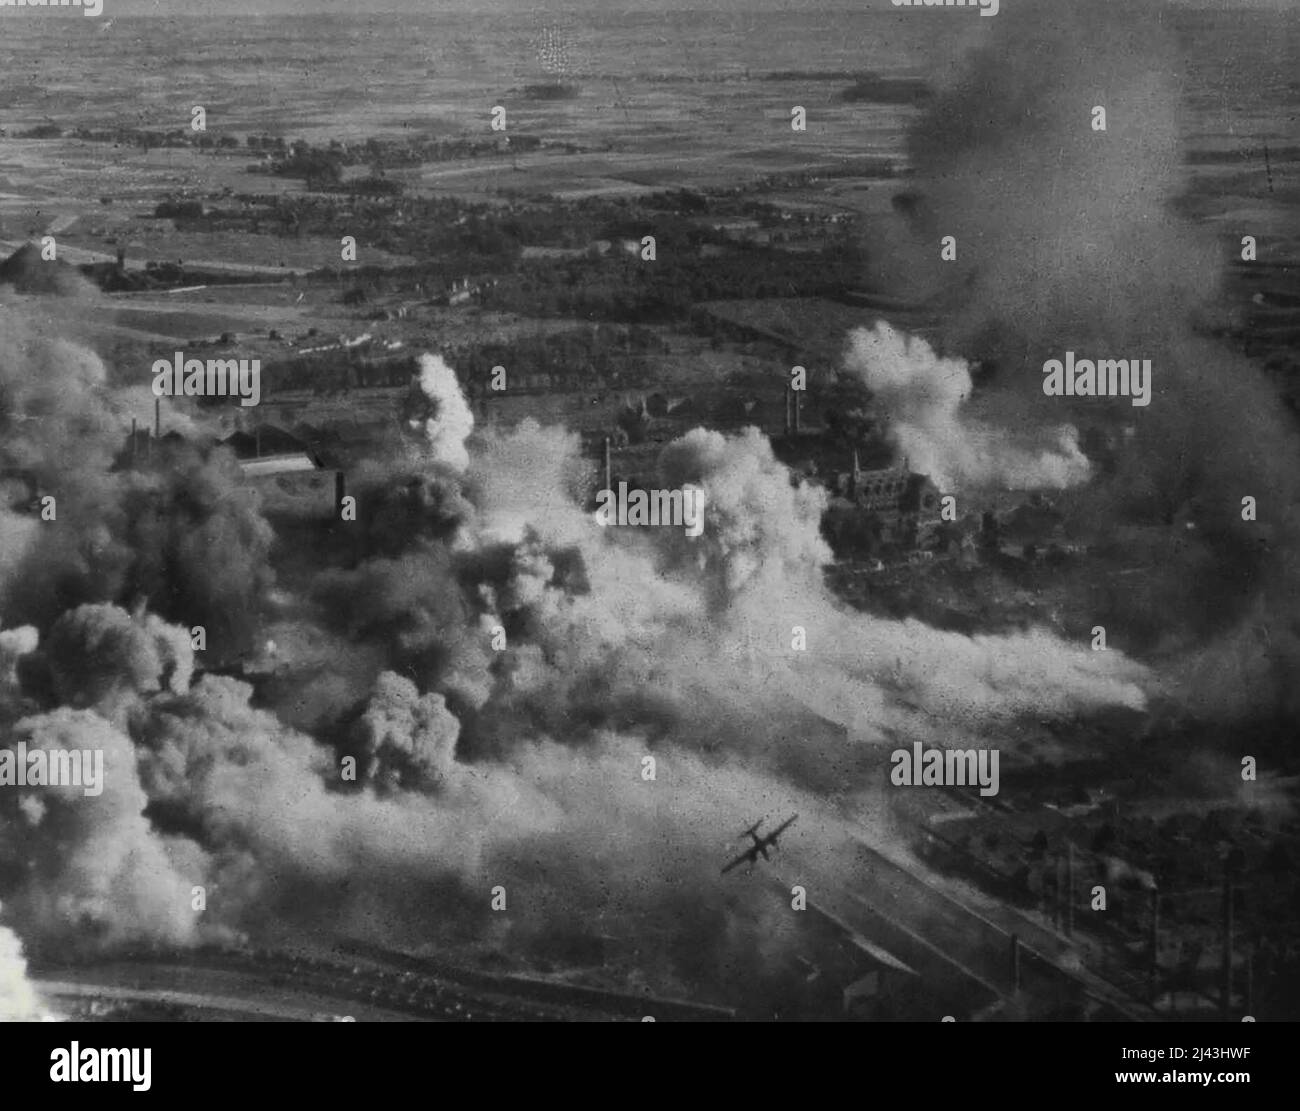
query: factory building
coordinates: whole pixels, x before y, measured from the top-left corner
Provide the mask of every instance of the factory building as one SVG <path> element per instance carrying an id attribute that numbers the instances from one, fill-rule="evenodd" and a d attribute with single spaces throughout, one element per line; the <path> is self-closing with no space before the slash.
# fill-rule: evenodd
<path id="1" fill-rule="evenodd" d="M 912 472 L 906 460 L 901 466 L 863 471 L 854 451 L 852 470 L 836 474 L 831 485 L 832 505 L 842 518 L 845 512 L 861 515 L 875 541 L 907 547 L 926 547 L 934 541 L 940 521 L 940 493 L 928 476 Z"/>
<path id="2" fill-rule="evenodd" d="M 257 427 L 250 432 L 238 431 L 220 441 L 222 445 L 232 450 L 245 478 L 255 478 L 318 470 L 321 464 L 310 453 L 304 443 L 290 433 L 271 425 Z"/>

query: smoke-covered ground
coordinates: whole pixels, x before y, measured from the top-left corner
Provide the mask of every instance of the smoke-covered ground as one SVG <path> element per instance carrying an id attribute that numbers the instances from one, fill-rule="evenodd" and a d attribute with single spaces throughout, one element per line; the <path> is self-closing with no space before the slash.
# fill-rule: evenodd
<path id="1" fill-rule="evenodd" d="M 1009 4 L 997 19 L 998 51 L 979 54 L 916 130 L 916 233 L 936 262 L 922 266 L 900 238 L 889 283 L 939 297 L 951 324 L 946 357 L 885 327 L 850 338 L 845 366 L 884 399 L 896 445 L 959 491 L 993 483 L 1081 488 L 1072 509 L 1095 524 L 1165 518 L 1194 502 L 1198 538 L 1168 576 L 1169 646 L 1147 662 L 1036 631 L 969 637 L 847 611 L 823 586 L 822 490 L 792 481 L 761 433 L 694 430 L 663 450 L 660 484 L 705 491 L 705 531 L 602 529 L 580 508 L 584 466 L 574 434 L 528 422 L 511 431 L 476 431 L 452 369 L 433 354 L 424 358 L 403 441 L 349 476 L 359 517 L 324 528 L 313 549 L 286 553 L 230 455 L 178 443 L 149 468 L 113 468 L 138 397 L 109 390 L 104 366 L 86 349 L 0 309 L 0 464 L 58 502 L 54 521 L 3 511 L 0 707 L 6 734 L 33 749 L 102 749 L 107 785 L 94 799 L 71 787 L 0 795 L 0 890 L 6 920 L 29 944 L 82 950 L 128 942 L 359 935 L 401 945 L 488 938 L 517 952 L 543 951 L 559 937 L 602 931 L 672 938 L 644 956 L 645 981 L 738 1003 L 763 998 L 765 960 L 789 938 L 788 918 L 758 885 L 719 882 L 727 841 L 761 814 L 800 812 L 807 860 L 832 860 L 888 772 L 888 751 L 903 743 L 994 744 L 1021 718 L 1070 720 L 1171 695 L 1226 716 L 1248 710 L 1222 684 L 1246 674 L 1266 700 L 1292 675 L 1295 436 L 1253 368 L 1200 341 L 1188 324 L 1207 256 L 1163 208 L 1174 187 L 1173 73 L 1131 5 L 1054 6 L 1048 25 Z M 1071 430 L 1080 412 L 1042 394 L 1039 365 L 1069 349 L 1154 360 L 1156 393 L 1149 410 L 1096 408 L 1138 428 L 1137 448 L 1110 477 L 1093 474 Z M 217 664 L 266 653 L 271 641 L 281 668 L 259 691 Z M 1241 495 L 1258 495 L 1274 540 L 1265 547 L 1239 513 Z M 1286 667 L 1251 658 L 1262 621 Z M 1209 604 L 1233 618 L 1209 633 L 1186 613 Z M 977 391 L 999 400 L 997 422 L 964 410 Z M 940 264 L 935 244 L 956 235 L 960 262 Z M 1089 112 L 1105 102 L 1110 130 L 1092 132 Z M 974 382 L 966 359 L 995 366 L 992 380 Z M 506 888 L 506 912 L 490 909 L 495 886 Z"/>
<path id="2" fill-rule="evenodd" d="M 108 419 L 102 368 L 88 351 L 32 335 L 5 367 L 9 451 L 59 500 L 55 521 L 25 521 L 6 568 L 5 712 L 10 734 L 30 749 L 102 749 L 107 787 L 94 799 L 73 787 L 4 796 L 6 920 L 43 946 L 89 947 L 143 938 L 179 943 L 238 934 L 353 933 L 406 943 L 494 936 L 523 951 L 566 933 L 650 924 L 678 937 L 649 979 L 727 992 L 752 976 L 758 954 L 784 935 L 755 886 L 718 887 L 717 864 L 728 840 L 758 814 L 797 809 L 835 850 L 856 796 L 872 787 L 891 739 L 990 732 L 1023 713 L 1071 715 L 1114 703 L 1142 707 L 1149 676 L 1119 653 L 1100 655 L 1041 634 L 972 639 L 846 613 L 822 587 L 821 491 L 792 483 L 762 435 L 695 431 L 664 450 L 664 485 L 699 484 L 709 506 L 704 536 L 598 528 L 573 494 L 582 466 L 574 436 L 528 423 L 510 432 L 470 437 L 469 415 L 449 367 L 426 358 L 419 384 L 428 405 L 403 449 L 359 476 L 357 536 L 359 560 L 323 558 L 301 597 L 274 583 L 271 530 L 228 459 L 179 445 L 161 467 L 109 470 L 122 426 Z M 259 706 L 248 683 L 202 666 L 269 637 L 289 666 Z M 852 728 L 809 736 L 810 705 Z M 494 920 L 489 892 L 504 885 L 510 913 Z M 191 650 L 191 628 L 208 626 L 207 658 Z M 315 735 L 289 724 L 315 704 Z M 909 694 L 906 708 L 880 683 L 886 675 Z M 48 392 L 28 385 L 39 374 L 61 376 Z M 207 889 L 206 911 L 191 908 L 195 885 Z M 642 778 L 644 756 L 656 759 L 655 779 Z"/>

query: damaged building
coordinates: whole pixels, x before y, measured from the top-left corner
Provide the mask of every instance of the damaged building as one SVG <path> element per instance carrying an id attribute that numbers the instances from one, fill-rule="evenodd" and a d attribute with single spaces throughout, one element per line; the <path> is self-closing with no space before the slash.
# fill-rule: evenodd
<path id="1" fill-rule="evenodd" d="M 932 547 L 938 541 L 940 492 L 928 476 L 912 472 L 905 459 L 901 465 L 881 469 L 863 470 L 854 451 L 851 470 L 834 475 L 829 484 L 830 502 L 822 526 L 837 555 L 878 555 L 890 552 Z"/>

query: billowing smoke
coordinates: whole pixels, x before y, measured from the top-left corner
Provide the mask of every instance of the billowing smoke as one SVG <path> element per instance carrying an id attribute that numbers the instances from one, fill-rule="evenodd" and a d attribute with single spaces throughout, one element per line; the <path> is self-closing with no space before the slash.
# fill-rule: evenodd
<path id="1" fill-rule="evenodd" d="M 138 778 L 136 749 L 127 736 L 93 711 L 64 708 L 17 722 L 13 735 L 31 750 L 102 752 L 102 793 L 87 798 L 82 785 L 59 785 L 18 792 L 11 786 L 0 792 L 0 826 L 4 827 L 5 865 L 22 878 L 6 900 L 6 916 L 43 943 L 67 946 L 69 951 L 145 938 L 181 943 L 193 938 L 197 919 L 190 907 L 191 883 L 201 882 L 203 853 L 192 842 L 159 836 L 143 813 L 149 800 Z"/>
<path id="2" fill-rule="evenodd" d="M 1300 658 L 1299 521 L 1300 451 L 1292 418 L 1259 366 L 1198 334 L 1193 325 L 1209 313 L 1224 260 L 1220 246 L 1178 213 L 1184 174 L 1179 125 L 1183 83 L 1180 53 L 1157 0 L 1103 0 L 1085 5 L 1059 0 L 1030 0 L 1005 8 L 912 131 L 908 144 L 917 183 L 903 206 L 910 235 L 882 254 L 879 277 L 891 288 L 927 297 L 942 313 L 945 347 L 988 367 L 968 405 L 996 415 L 996 426 L 1025 429 L 1051 441 L 1066 420 L 1098 440 L 1121 444 L 1107 468 L 1062 504 L 1067 527 L 1097 536 L 1178 525 L 1179 535 L 1162 544 L 1158 582 L 1077 583 L 1077 594 L 1100 600 L 1094 620 L 1176 663 L 1170 672 L 1184 677 L 1178 697 L 1231 717 L 1244 702 L 1237 677 L 1256 660 L 1273 680 L 1248 684 L 1258 713 L 1292 713 Z M 1151 404 L 1134 408 L 1127 399 L 1045 397 L 1042 364 L 1069 351 L 1081 358 L 1150 359 Z M 1268 499 L 1269 511 L 1244 520 L 1242 498 Z M 955 260 L 941 260 L 937 246 L 946 235 L 955 238 Z M 1077 459 L 1073 440 L 1065 439 L 1053 452 L 1063 462 Z"/>
<path id="3" fill-rule="evenodd" d="M 121 426 L 103 401 L 108 372 L 99 358 L 87 349 L 61 338 L 47 338 L 8 306 L 0 308 L 0 427 L 0 460 L 5 470 L 28 473 L 46 489 L 58 479 L 84 475 L 98 475 L 107 470 Z"/>
<path id="4" fill-rule="evenodd" d="M 98 298 L 100 290 L 67 261 L 44 257 L 41 245 L 29 242 L 17 249 L 12 255 L 0 262 L 0 287 L 11 286 L 14 292 L 22 294 L 37 294 L 49 298 L 64 298 L 74 301 L 84 301 Z"/>
<path id="5" fill-rule="evenodd" d="M 1010 489 L 1063 488 L 1087 482 L 1092 466 L 1079 447 L 1077 430 L 1068 424 L 1024 434 L 979 422 L 963 412 L 973 387 L 968 365 L 962 359 L 938 357 L 924 339 L 908 336 L 884 322 L 851 332 L 845 367 L 859 376 L 874 397 L 875 405 L 888 422 L 888 434 L 895 449 L 919 473 L 927 474 L 944 492 L 966 487 L 995 485 Z M 1018 442 L 1027 439 L 1037 441 L 1037 446 Z"/>
<path id="6" fill-rule="evenodd" d="M 230 454 L 221 450 L 206 454 L 190 443 L 157 445 L 157 465 L 140 469 L 120 465 L 136 392 L 113 390 L 101 359 L 77 343 L 47 336 L 7 307 L 0 307 L 0 491 L 7 499 L 0 506 L 0 609 L 8 620 L 47 628 L 64 611 L 82 603 L 147 601 L 151 610 L 188 628 L 203 625 L 211 651 L 222 656 L 246 650 L 272 577 L 267 559 L 273 535 Z"/>
<path id="7" fill-rule="evenodd" d="M 1179 329 L 1190 305 L 1211 290 L 1217 259 L 1167 207 L 1180 183 L 1180 61 L 1157 0 L 1103 0 L 1083 6 L 1063 0 L 1029 0 L 1004 10 L 981 37 L 988 43 L 970 55 L 913 129 L 908 143 L 919 195 L 910 210 L 917 252 L 891 283 L 921 282 L 921 290 L 942 297 L 955 348 L 972 357 L 1007 360 L 1017 348 L 1039 380 L 1038 366 L 1052 352 L 1115 343 L 1107 357 L 1126 358 L 1133 346 Z M 955 238 L 955 260 L 940 259 L 938 246 L 942 236 Z M 1105 131 L 1094 130 L 1096 108 L 1105 109 Z"/>
<path id="8" fill-rule="evenodd" d="M 671 539 L 679 555 L 716 582 L 715 602 L 730 603 L 738 594 L 762 592 L 772 595 L 790 590 L 790 583 L 808 584 L 831 555 L 819 532 L 826 497 L 820 489 L 807 484 L 792 486 L 787 469 L 775 459 L 768 440 L 752 427 L 734 438 L 697 428 L 666 447 L 659 462 L 662 481 L 669 489 L 691 484 L 705 490 L 705 528 L 699 539 L 675 531 Z"/>
<path id="9" fill-rule="evenodd" d="M 461 390 L 454 370 L 446 364 L 440 356 L 426 353 L 420 356 L 418 386 L 428 403 L 427 410 L 412 417 L 409 422 L 413 428 L 422 428 L 433 460 L 462 472 L 470 460 L 465 446 L 474 426 L 474 418 Z"/>
<path id="10" fill-rule="evenodd" d="M 39 643 L 39 631 L 31 626 L 23 626 L 18 628 L 0 631 L 0 688 L 10 688 L 18 682 L 17 665 L 20 658 L 35 651 Z"/>
<path id="11" fill-rule="evenodd" d="M 60 703 L 74 707 L 92 707 L 125 691 L 132 695 L 164 689 L 182 691 L 188 688 L 194 664 L 190 636 L 185 630 L 168 625 L 150 613 L 134 618 L 116 606 L 101 604 L 81 606 L 62 615 L 51 629 L 43 654 L 47 660 L 55 695 Z"/>
<path id="12" fill-rule="evenodd" d="M 382 460 L 357 480 L 363 511 L 353 536 L 334 521 L 295 546 L 273 621 L 266 616 L 274 535 L 227 458 L 187 450 L 146 474 L 109 470 L 122 430 L 105 424 L 102 377 L 81 351 L 55 348 L 4 366 L 6 448 L 61 495 L 59 524 L 30 529 L 6 570 L 4 618 L 32 626 L 0 635 L 4 723 L 29 746 L 102 749 L 106 787 L 94 800 L 68 790 L 0 791 L 0 881 L 6 917 L 28 941 L 97 945 L 144 937 L 182 944 L 206 937 L 358 934 L 411 946 L 462 936 L 543 955 L 565 937 L 598 932 L 672 940 L 643 946 L 648 980 L 750 998 L 786 937 L 760 884 L 717 886 L 726 841 L 761 815 L 798 810 L 811 834 L 789 848 L 812 867 L 832 857 L 859 821 L 861 803 L 888 778 L 888 751 L 902 741 L 1000 744 L 1023 717 L 1076 719 L 1102 708 L 1142 709 L 1160 680 L 1117 647 L 1100 653 L 1040 630 L 971 637 L 849 611 L 823 586 L 822 491 L 793 481 L 760 433 L 690 432 L 661 453 L 660 482 L 704 490 L 704 533 L 692 540 L 679 528 L 601 529 L 581 507 L 581 459 L 574 434 L 530 422 L 468 442 L 474 423 L 451 370 L 434 355 L 421 359 L 420 391 L 428 408 L 413 419 L 430 447 L 418 460 Z M 1022 157 L 1074 116 L 1070 99 L 1097 71 L 1061 44 L 1053 66 L 975 63 L 985 100 L 959 93 L 947 109 L 969 124 L 917 159 L 934 213 L 963 212 L 975 221 L 957 230 L 973 293 L 961 319 L 972 346 L 1002 356 L 1000 396 L 1025 413 L 1040 380 L 1024 346 L 1083 342 L 1054 323 L 1103 296 L 1088 283 L 1053 293 L 1059 259 L 1036 241 L 1016 251 L 1034 206 L 1001 201 L 997 186 L 1025 180 Z M 1077 482 L 1078 452 L 1051 433 L 1011 454 L 975 416 L 966 369 L 880 328 L 858 337 L 858 369 L 891 408 L 903 452 L 955 482 Z M 185 631 L 226 616 L 231 644 L 277 641 L 287 662 L 258 686 L 226 673 L 212 647 L 197 678 Z M 1105 216 L 1129 224 L 1151 208 L 1139 186 L 1116 211 L 1087 195 L 1081 232 Z M 1086 107 L 1065 166 L 1096 190 Z M 70 443 L 61 421 L 22 422 L 44 405 L 77 419 L 86 445 Z M 1198 444 L 1219 425 L 1208 395 L 1193 410 Z M 1233 431 L 1229 472 L 1248 474 L 1253 460 Z M 48 395 L 27 380 L 45 369 L 69 385 Z M 1098 283 L 1108 270 L 1076 243 L 1079 265 Z M 1099 72 L 1150 88 L 1152 79 L 1114 64 Z M 484 893 L 504 885 L 510 912 L 494 916 Z M 1177 475 L 1151 470 L 1151 497 L 1163 498 Z M 1037 153 L 1048 195 L 1058 146 Z M 1032 427 L 1057 428 L 1066 414 L 1042 409 Z M 1109 232 L 1092 242 L 1120 248 L 1132 240 Z M 941 149 L 957 182 L 944 194 Z M 202 885 L 208 908 L 196 914 L 191 890 Z M 1039 304 L 1000 289 L 1044 291 Z M 1164 404 L 1158 361 L 1153 414 Z"/>
<path id="13" fill-rule="evenodd" d="M 486 436 L 482 453 L 477 455 L 469 476 L 477 491 L 480 534 L 488 541 L 517 542 L 530 528 L 549 541 L 572 540 L 586 531 L 586 521 L 577 504 L 579 490 L 590 467 L 579 462 L 579 436 L 559 427 L 543 427 L 531 419 L 525 419 L 508 435 Z"/>
<path id="14" fill-rule="evenodd" d="M 434 691 L 421 695 L 413 682 L 391 672 L 383 672 L 377 681 L 371 702 L 361 720 L 361 734 L 369 765 L 363 771 L 367 777 L 395 788 L 435 788 L 446 782 L 454 756 L 460 722 L 447 710 L 444 697 Z"/>
<path id="15" fill-rule="evenodd" d="M 536 954 L 595 928 L 679 935 L 650 970 L 660 985 L 755 993 L 748 970 L 774 955 L 763 889 L 749 884 L 719 903 L 715 869 L 728 837 L 771 809 L 798 810 L 843 833 L 831 796 L 875 789 L 893 736 L 937 737 L 936 716 L 993 734 L 1018 713 L 1073 714 L 1103 705 L 1141 705 L 1146 674 L 1120 653 L 1083 653 L 1044 634 L 973 639 L 843 612 L 822 586 L 821 492 L 792 482 L 761 435 L 694 431 L 663 451 L 662 480 L 705 490 L 705 531 L 600 529 L 573 496 L 581 464 L 573 436 L 529 424 L 487 437 L 457 492 L 415 483 L 381 549 L 350 569 L 320 570 L 277 641 L 302 647 L 309 686 L 268 685 L 272 708 L 254 706 L 252 686 L 226 675 L 194 676 L 185 630 L 106 604 L 83 605 L 59 616 L 34 652 L 31 633 L 12 634 L 29 693 L 49 707 L 20 721 L 15 734 L 31 743 L 104 749 L 107 782 L 101 799 L 4 795 L 4 875 L 16 876 L 5 912 L 27 937 L 103 945 L 142 936 L 178 943 L 241 931 L 270 936 L 321 928 L 407 944 L 487 935 Z M 328 674 L 344 725 L 316 738 L 284 723 Z M 500 882 L 511 895 L 510 920 L 491 917 L 481 893 Z M 662 771 L 652 784 L 638 774 L 651 753 Z M 810 651 L 790 651 L 793 627 L 805 629 Z M 194 885 L 208 892 L 202 915 L 191 906 Z"/>

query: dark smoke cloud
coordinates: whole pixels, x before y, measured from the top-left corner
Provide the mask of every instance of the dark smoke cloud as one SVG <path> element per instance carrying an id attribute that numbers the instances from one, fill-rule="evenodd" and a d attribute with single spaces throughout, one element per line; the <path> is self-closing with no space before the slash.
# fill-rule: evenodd
<path id="1" fill-rule="evenodd" d="M 0 546 L 3 594 L 0 606 L 8 619 L 48 627 L 63 611 L 82 603 L 146 601 L 155 612 L 186 627 L 204 625 L 210 650 L 219 656 L 247 650 L 271 576 L 267 561 L 273 534 L 228 452 L 214 451 L 207 457 L 187 444 L 160 446 L 158 467 L 114 470 L 112 465 L 123 450 L 133 396 L 109 388 L 105 368 L 96 355 L 69 341 L 49 338 L 5 310 L 0 317 L 0 471 L 12 503 L 0 509 L 5 534 Z M 48 495 L 55 498 L 53 521 L 14 509 L 17 503 Z"/>
<path id="2" fill-rule="evenodd" d="M 1179 130 L 1182 61 L 1156 2 L 1041 2 L 1007 5 L 988 30 L 988 45 L 974 52 L 913 130 L 909 150 L 917 172 L 914 194 L 905 206 L 910 234 L 887 252 L 880 277 L 894 288 L 930 297 L 943 310 L 945 347 L 990 368 L 974 393 L 993 426 L 1046 435 L 1063 421 L 1102 430 L 1125 444 L 1114 469 L 1065 502 L 1069 522 L 1096 535 L 1130 526 L 1190 526 L 1165 546 L 1161 580 L 1137 594 L 1116 588 L 1097 618 L 1168 662 L 1177 695 L 1199 713 L 1288 712 L 1300 655 L 1296 606 L 1300 455 L 1293 423 L 1259 367 L 1196 334 L 1192 325 L 1216 291 L 1223 260 L 1216 244 L 1177 215 L 1171 204 L 1184 186 Z M 1042 364 L 1071 350 L 1081 357 L 1151 359 L 1154 397 L 1145 409 L 1117 400 L 1048 398 L 1042 394 Z M 1242 521 L 1242 497 L 1259 499 L 1259 521 Z M 956 237 L 957 262 L 940 260 L 940 238 Z M 1105 107 L 1107 131 L 1092 130 L 1093 107 Z"/>
<path id="3" fill-rule="evenodd" d="M 52 627 L 43 649 L 56 698 L 64 705 L 81 708 L 109 702 L 124 694 L 134 695 L 166 688 L 178 692 L 188 688 L 194 660 L 188 631 L 168 625 L 150 613 L 135 618 L 113 605 L 83 605 L 62 615 Z"/>
<path id="4" fill-rule="evenodd" d="M 359 726 L 367 762 L 364 773 L 368 778 L 396 788 L 434 789 L 442 785 L 450 775 L 460 724 L 447 709 L 444 697 L 434 691 L 421 696 L 414 682 L 386 671 L 377 680 L 373 695 Z"/>

